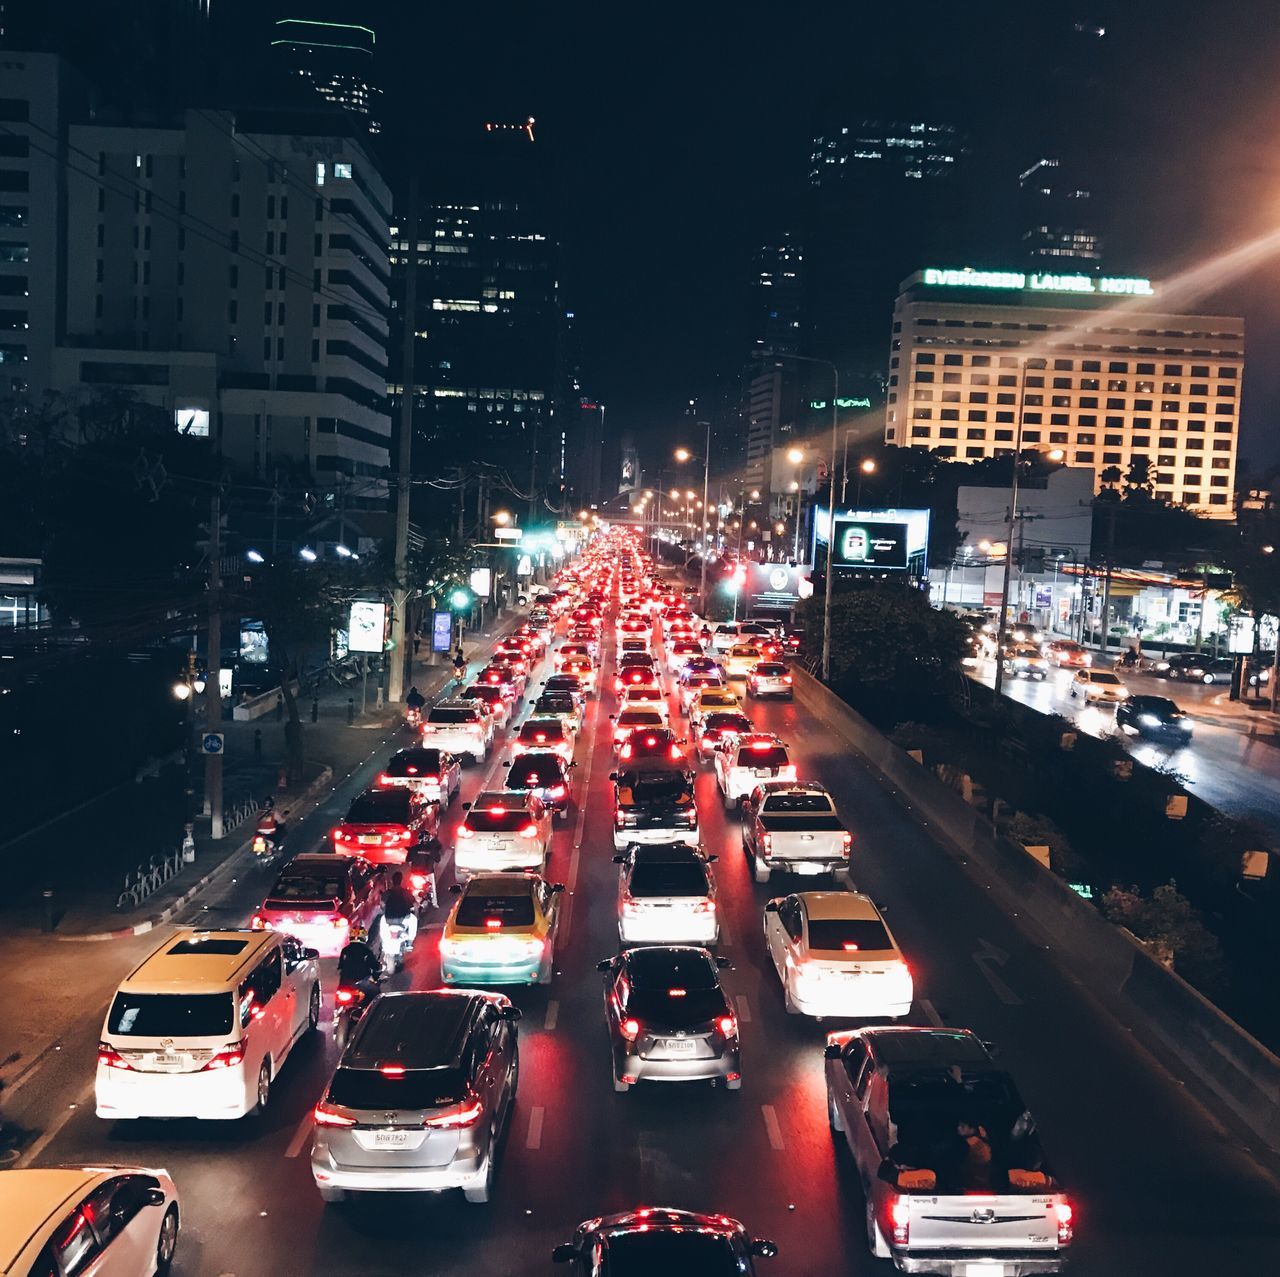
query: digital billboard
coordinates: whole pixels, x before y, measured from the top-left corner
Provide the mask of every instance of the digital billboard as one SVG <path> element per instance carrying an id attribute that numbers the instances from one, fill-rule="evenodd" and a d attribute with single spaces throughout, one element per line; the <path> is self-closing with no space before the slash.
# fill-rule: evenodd
<path id="1" fill-rule="evenodd" d="M 834 522 L 834 551 L 830 559 L 835 571 L 903 572 L 922 577 L 927 569 L 927 552 L 929 525 L 929 510 L 880 509 L 876 510 L 836 510 Z M 816 507 L 814 515 L 815 563 L 825 563 L 827 556 L 828 511 Z"/>

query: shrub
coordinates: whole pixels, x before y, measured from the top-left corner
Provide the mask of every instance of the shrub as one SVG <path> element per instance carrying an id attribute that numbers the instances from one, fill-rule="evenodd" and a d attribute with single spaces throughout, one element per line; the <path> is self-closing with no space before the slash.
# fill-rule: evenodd
<path id="1" fill-rule="evenodd" d="M 1100 900 L 1101 911 L 1109 920 L 1130 930 L 1158 960 L 1168 965 L 1209 997 L 1222 991 L 1225 969 L 1218 940 L 1204 925 L 1200 914 L 1177 889 L 1173 882 L 1155 888 L 1150 897 L 1144 897 L 1136 887 L 1113 887 Z"/>

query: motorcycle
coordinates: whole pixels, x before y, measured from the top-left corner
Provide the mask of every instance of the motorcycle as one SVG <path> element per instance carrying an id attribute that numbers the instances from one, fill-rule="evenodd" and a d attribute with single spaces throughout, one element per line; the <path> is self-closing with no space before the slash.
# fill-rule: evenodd
<path id="1" fill-rule="evenodd" d="M 423 721 L 422 710 L 417 707 L 412 707 L 407 709 L 405 714 L 406 724 L 409 728 L 415 731 L 420 729 Z"/>
<path id="2" fill-rule="evenodd" d="M 333 1037 L 340 1051 L 344 1048 L 354 1028 L 362 1017 L 367 1005 L 381 990 L 376 979 L 351 983 L 340 983 L 335 993 Z"/>
<path id="3" fill-rule="evenodd" d="M 396 974 L 403 969 L 406 954 L 411 947 L 410 928 L 407 919 L 390 919 L 383 916 L 380 933 L 382 962 L 384 975 Z"/>

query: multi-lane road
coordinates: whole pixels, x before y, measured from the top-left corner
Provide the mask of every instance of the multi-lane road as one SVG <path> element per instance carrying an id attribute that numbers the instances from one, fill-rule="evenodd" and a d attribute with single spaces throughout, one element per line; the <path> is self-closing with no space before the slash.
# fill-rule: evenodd
<path id="1" fill-rule="evenodd" d="M 611 697 L 592 701 L 578 751 L 576 808 L 556 836 L 549 877 L 568 886 L 554 982 L 512 994 L 523 1012 L 519 1093 L 489 1206 L 466 1205 L 460 1196 L 386 1195 L 325 1208 L 309 1171 L 310 1113 L 336 1058 L 328 1038 L 312 1042 L 285 1065 L 265 1118 L 234 1125 L 188 1122 L 109 1125 L 92 1114 L 93 1047 L 103 1007 L 94 1004 L 46 1076 L 29 1085 L 49 1112 L 35 1164 L 116 1162 L 165 1166 L 184 1194 L 184 1227 L 174 1271 L 181 1274 L 533 1274 L 550 1272 L 549 1251 L 582 1217 L 648 1202 L 728 1212 L 779 1244 L 780 1256 L 760 1266 L 776 1277 L 884 1271 L 866 1251 L 862 1199 L 851 1164 L 827 1129 L 822 1076 L 823 1026 L 788 1015 L 761 941 L 762 904 L 794 884 L 754 885 L 743 861 L 736 818 L 723 813 L 709 771 L 698 777 L 698 802 L 706 850 L 717 852 L 727 988 L 735 998 L 742 1027 L 744 1085 L 737 1094 L 700 1084 L 640 1086 L 621 1096 L 612 1090 L 597 962 L 617 949 L 609 771 Z M 1039 1119 L 1050 1156 L 1076 1205 L 1075 1267 L 1092 1277 L 1276 1271 L 1280 1264 L 1280 1183 L 1094 1005 L 1087 992 L 1034 948 L 835 736 L 785 702 L 748 708 L 758 725 L 788 740 L 802 776 L 830 787 L 856 836 L 850 875 L 882 905 L 914 970 L 918 997 L 912 1020 L 969 1027 L 996 1044 Z M 203 903 L 187 920 L 222 926 L 242 924 L 265 893 L 266 876 L 248 873 Z M 371 759 L 296 829 L 295 848 L 317 845 L 378 765 Z M 438 912 L 393 987 L 431 988 L 437 981 Z M 84 948 L 98 980 L 115 965 L 123 975 L 138 946 Z M 498 777 L 499 751 L 464 775 L 463 799 Z M 443 831 L 446 849 L 462 812 L 453 807 Z M 332 963 L 325 963 L 326 995 L 332 996 Z"/>

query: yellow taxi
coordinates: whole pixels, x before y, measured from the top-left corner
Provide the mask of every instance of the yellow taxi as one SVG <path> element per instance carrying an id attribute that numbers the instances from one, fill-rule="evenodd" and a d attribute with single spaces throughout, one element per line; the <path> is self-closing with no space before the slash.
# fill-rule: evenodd
<path id="1" fill-rule="evenodd" d="M 726 676 L 730 679 L 745 679 L 764 657 L 760 648 L 754 644 L 737 644 L 729 649 L 725 659 Z"/>
<path id="2" fill-rule="evenodd" d="M 440 943 L 441 978 L 444 984 L 549 984 L 553 973 L 554 947 L 560 911 L 561 884 L 548 883 L 538 874 L 514 872 L 475 873 L 465 884 L 451 888 L 459 896 L 446 922 Z"/>
<path id="3" fill-rule="evenodd" d="M 690 708 L 690 723 L 696 728 L 709 713 L 739 710 L 743 709 L 740 700 L 736 693 L 725 688 L 707 688 L 695 697 Z"/>

